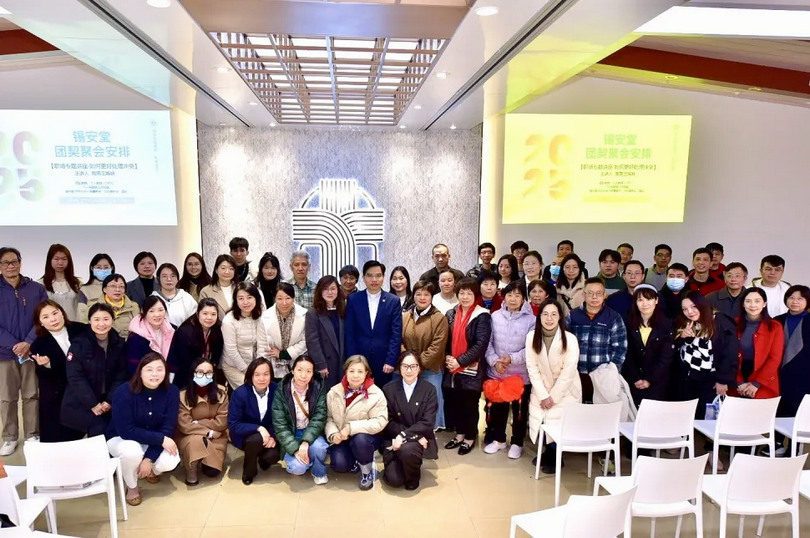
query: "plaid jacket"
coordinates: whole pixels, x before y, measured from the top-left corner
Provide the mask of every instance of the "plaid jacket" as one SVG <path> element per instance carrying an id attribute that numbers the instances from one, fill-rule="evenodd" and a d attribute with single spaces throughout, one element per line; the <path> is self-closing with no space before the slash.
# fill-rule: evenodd
<path id="1" fill-rule="evenodd" d="M 583 304 L 582 307 L 572 310 L 566 318 L 568 330 L 576 336 L 579 344 L 580 353 L 579 360 L 579 371 L 586 374 L 591 372 L 603 363 L 614 362 L 620 371 L 627 351 L 627 335 L 624 323 L 620 315 L 605 305 L 592 321 L 588 315 Z"/>

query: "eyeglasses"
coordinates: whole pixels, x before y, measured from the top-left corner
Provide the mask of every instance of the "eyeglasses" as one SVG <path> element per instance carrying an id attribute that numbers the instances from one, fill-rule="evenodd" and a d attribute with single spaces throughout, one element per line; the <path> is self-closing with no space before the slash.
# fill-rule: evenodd
<path id="1" fill-rule="evenodd" d="M 210 379 L 214 378 L 214 373 L 212 372 L 194 371 L 194 376 L 198 378 L 202 378 L 204 377 Z"/>
<path id="2" fill-rule="evenodd" d="M 0 263 L 0 267 L 6 268 L 9 267 L 19 267 L 22 261 L 18 260 L 14 260 L 12 261 L 1 261 Z"/>
<path id="3" fill-rule="evenodd" d="M 550 319 L 559 318 L 559 313 L 556 311 L 553 311 L 549 312 L 545 312 L 541 313 L 541 318 Z"/>
<path id="4" fill-rule="evenodd" d="M 414 371 L 419 369 L 419 365 L 417 364 L 403 364 L 402 363 L 401 368 L 406 371 Z"/>
<path id="5" fill-rule="evenodd" d="M 585 291 L 584 294 L 587 297 L 594 298 L 598 297 L 602 297 L 604 294 L 604 292 Z"/>

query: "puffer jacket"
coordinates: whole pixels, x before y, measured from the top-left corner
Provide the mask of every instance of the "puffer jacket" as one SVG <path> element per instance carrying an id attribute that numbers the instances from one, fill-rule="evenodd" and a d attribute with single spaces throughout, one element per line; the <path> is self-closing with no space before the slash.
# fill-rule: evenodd
<path id="1" fill-rule="evenodd" d="M 340 383 L 330 388 L 326 398 L 327 402 L 328 416 L 324 432 L 325 437 L 328 441 L 333 434 L 339 432 L 344 426 L 348 424 L 350 435 L 363 434 L 374 435 L 381 434 L 388 422 L 388 408 L 387 401 L 380 387 L 372 383 L 368 388 L 368 397 L 357 396 L 347 408 L 346 403 L 344 386 Z"/>
<path id="2" fill-rule="evenodd" d="M 501 380 L 511 376 L 517 375 L 521 377 L 525 386 L 530 383 L 526 365 L 526 335 L 535 328 L 536 318 L 529 303 L 524 301 L 520 310 L 515 313 L 509 312 L 505 302 L 501 309 L 492 314 L 492 326 L 491 337 L 486 351 L 487 373 L 487 378 Z M 503 355 L 508 355 L 511 360 L 504 374 L 499 374 L 494 366 Z"/>
<path id="3" fill-rule="evenodd" d="M 447 369 L 444 374 L 442 386 L 446 388 L 459 388 L 463 390 L 482 391 L 483 383 L 485 379 L 486 370 L 485 357 L 492 330 L 491 316 L 488 310 L 479 306 L 475 306 L 465 332 L 468 346 L 466 352 L 456 358 L 461 367 L 477 367 L 477 372 L 474 376 L 463 373 L 454 374 Z M 448 355 L 452 355 L 452 339 L 454 323 L 460 307 L 459 305 L 445 313 L 449 323 L 446 351 Z"/>
<path id="4" fill-rule="evenodd" d="M 327 414 L 326 393 L 323 389 L 325 385 L 320 375 L 316 370 L 308 388 L 306 398 L 309 421 L 300 440 L 296 440 L 296 404 L 292 392 L 293 373 L 286 375 L 275 392 L 272 404 L 272 418 L 277 440 L 280 447 L 286 454 L 294 455 L 303 441 L 311 445 L 319 436 L 323 435 Z"/>

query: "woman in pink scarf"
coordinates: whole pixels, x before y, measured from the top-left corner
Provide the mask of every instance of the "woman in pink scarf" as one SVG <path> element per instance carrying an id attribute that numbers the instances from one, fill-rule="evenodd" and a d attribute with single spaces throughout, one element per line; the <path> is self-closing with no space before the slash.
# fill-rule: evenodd
<path id="1" fill-rule="evenodd" d="M 151 351 L 158 352 L 163 358 L 167 357 L 175 330 L 168 321 L 166 306 L 161 298 L 153 295 L 145 299 L 141 313 L 132 320 L 129 327 L 130 334 L 126 346 L 126 354 L 128 369 L 130 376 L 134 373 L 142 357 Z"/>

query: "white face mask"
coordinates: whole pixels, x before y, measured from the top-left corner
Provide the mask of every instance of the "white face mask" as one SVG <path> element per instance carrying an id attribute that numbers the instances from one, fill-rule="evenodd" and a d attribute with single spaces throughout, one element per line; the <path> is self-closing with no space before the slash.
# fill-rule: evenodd
<path id="1" fill-rule="evenodd" d="M 678 291 L 682 290 L 685 286 L 686 280 L 682 278 L 668 278 L 666 282 L 667 287 L 672 291 Z"/>

